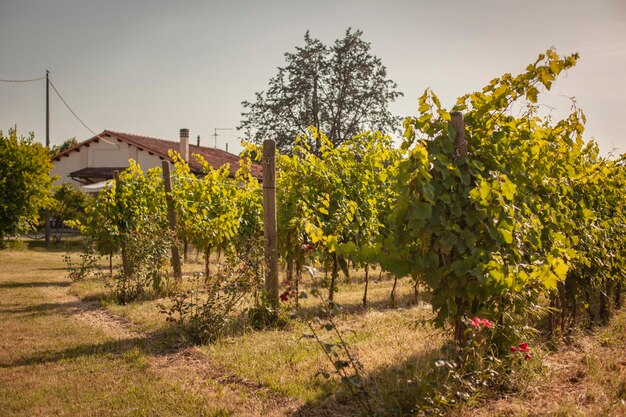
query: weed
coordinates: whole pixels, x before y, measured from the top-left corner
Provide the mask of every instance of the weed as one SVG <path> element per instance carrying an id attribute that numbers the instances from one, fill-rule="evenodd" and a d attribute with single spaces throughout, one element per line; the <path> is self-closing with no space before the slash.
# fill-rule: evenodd
<path id="1" fill-rule="evenodd" d="M 28 249 L 28 245 L 23 239 L 17 238 L 13 240 L 7 240 L 4 242 L 7 249 L 10 249 L 16 251 L 23 251 Z"/>
<path id="2" fill-rule="evenodd" d="M 171 304 L 169 308 L 159 303 L 160 312 L 167 315 L 167 320 L 178 325 L 189 338 L 195 343 L 205 343 L 214 341 L 220 337 L 228 327 L 233 312 L 235 312 L 251 288 L 255 274 L 231 260 L 217 274 L 206 281 L 200 274 L 194 274 L 193 288 L 183 291 L 179 291 L 170 297 Z"/>
<path id="3" fill-rule="evenodd" d="M 149 366 L 149 361 L 141 352 L 137 347 L 133 347 L 133 348 L 127 351 L 122 354 L 122 358 L 131 366 L 138 369 L 147 369 Z"/>
<path id="4" fill-rule="evenodd" d="M 331 300 L 324 300 L 318 291 L 314 290 L 310 293 L 324 302 L 319 315 L 325 318 L 321 320 L 307 321 L 307 325 L 312 334 L 302 336 L 313 338 L 322 349 L 325 356 L 332 366 L 334 372 L 348 390 L 361 412 L 368 416 L 374 416 L 375 412 L 371 401 L 372 393 L 363 376 L 364 368 L 357 356 L 355 350 L 346 340 L 345 334 L 351 330 L 340 330 L 333 318 L 334 313 L 341 312 L 341 306 Z M 332 376 L 322 368 L 316 374 L 328 379 Z M 306 293 L 299 295 L 306 298 Z M 325 330 L 326 337 L 322 336 Z"/>
<path id="5" fill-rule="evenodd" d="M 161 231 L 156 224 L 137 231 L 126 233 L 122 250 L 123 265 L 121 271 L 113 276 L 113 281 L 110 286 L 119 304 L 126 304 L 134 300 L 142 294 L 150 287 L 157 292 L 170 290 L 170 284 L 167 270 L 169 251 L 173 238 L 172 234 Z"/>
<path id="6" fill-rule="evenodd" d="M 270 328 L 284 328 L 289 322 L 289 318 L 287 314 L 287 310 L 280 306 L 276 308 L 268 301 L 266 292 L 262 290 L 254 305 L 246 310 L 248 321 L 252 328 L 258 330 Z"/>
<path id="7" fill-rule="evenodd" d="M 63 260 L 68 271 L 68 278 L 72 280 L 72 282 L 77 282 L 82 281 L 90 275 L 91 275 L 98 265 L 101 257 L 94 251 L 87 248 L 79 255 L 80 260 L 76 264 L 73 260 L 71 253 L 67 252 L 63 255 Z"/>

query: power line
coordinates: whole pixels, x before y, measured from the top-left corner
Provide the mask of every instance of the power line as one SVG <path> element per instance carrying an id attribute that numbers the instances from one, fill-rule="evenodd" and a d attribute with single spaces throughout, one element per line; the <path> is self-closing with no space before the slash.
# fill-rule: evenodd
<path id="1" fill-rule="evenodd" d="M 54 84 L 53 84 L 51 80 L 49 80 L 49 82 L 53 89 L 64 104 L 67 108 L 81 124 L 95 136 L 99 136 L 98 135 L 84 123 L 72 109 L 65 100 L 56 88 Z"/>
<path id="2" fill-rule="evenodd" d="M 107 143 L 114 145 L 114 143 L 109 141 L 93 131 L 93 130 L 86 125 L 73 110 L 65 100 L 52 82 L 51 80 L 48 80 L 53 89 L 57 95 L 67 108 L 82 125 L 95 136 Z"/>
<path id="3" fill-rule="evenodd" d="M 49 78 L 48 81 L 52 87 L 54 91 L 61 100 L 65 106 L 74 116 L 87 130 L 91 132 L 91 134 L 105 142 L 111 145 L 116 145 L 112 142 L 107 140 L 89 128 L 81 119 L 65 100 L 59 91 L 54 85 Z"/>
<path id="4" fill-rule="evenodd" d="M 48 83 L 53 89 L 57 95 L 63 103 L 76 119 L 90 132 L 95 136 L 101 139 L 105 142 L 112 144 L 113 143 L 103 138 L 98 134 L 96 133 L 84 123 L 76 113 L 69 105 L 63 97 L 49 78 L 48 79 Z M 41 80 L 47 78 L 46 76 L 36 78 L 32 79 L 18 80 L 4 79 L 0 79 L 0 82 L 14 83 L 18 83 L 31 82 Z"/>
<path id="5" fill-rule="evenodd" d="M 0 82 L 13 83 L 17 83 L 32 82 L 41 80 L 47 78 L 44 76 L 36 78 L 23 80 L 5 79 L 0 79 Z"/>

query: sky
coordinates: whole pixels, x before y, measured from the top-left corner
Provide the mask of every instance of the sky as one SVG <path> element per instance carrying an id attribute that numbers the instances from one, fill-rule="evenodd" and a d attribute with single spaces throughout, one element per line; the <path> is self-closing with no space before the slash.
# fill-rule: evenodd
<path id="1" fill-rule="evenodd" d="M 555 118 L 568 115 L 572 96 L 587 115 L 585 138 L 595 138 L 603 155 L 626 153 L 626 135 L 622 127 L 626 112 L 626 0 L 457 0 L 372 1 L 368 0 L 266 1 L 79 0 L 0 0 L 0 79 L 29 79 L 43 76 L 48 69 L 53 84 L 82 121 L 97 134 L 105 129 L 177 141 L 179 128 L 189 128 L 193 144 L 199 134 L 203 145 L 215 146 L 214 129 L 234 129 L 240 124 L 243 100 L 253 101 L 255 92 L 264 90 L 284 61 L 284 53 L 302 45 L 305 31 L 327 44 L 343 36 L 347 28 L 359 29 L 404 95 L 389 107 L 398 116 L 417 115 L 417 99 L 429 86 L 439 97 L 444 107 L 451 108 L 458 96 L 481 89 L 492 79 L 506 72 L 518 74 L 543 51 L 553 46 L 562 55 L 579 52 L 580 62 L 559 79 L 542 101 Z M 37 140 L 45 142 L 45 80 L 26 83 L 0 83 L 0 131 L 17 126 L 19 135 L 33 131 Z M 51 89 L 50 96 L 50 138 L 53 145 L 75 136 L 80 142 L 93 136 L 68 110 Z M 235 130 L 218 130 L 217 147 L 237 152 L 240 133 Z"/>

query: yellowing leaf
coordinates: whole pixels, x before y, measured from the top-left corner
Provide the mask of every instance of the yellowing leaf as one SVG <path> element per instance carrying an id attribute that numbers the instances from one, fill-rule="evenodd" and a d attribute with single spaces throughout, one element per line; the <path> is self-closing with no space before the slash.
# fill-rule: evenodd
<path id="1" fill-rule="evenodd" d="M 328 236 L 326 242 L 326 247 L 328 252 L 331 253 L 335 252 L 337 247 L 337 240 L 338 242 L 337 236 L 331 235 L 332 236 Z"/>
<path id="2" fill-rule="evenodd" d="M 487 200 L 491 193 L 491 187 L 489 183 L 487 181 L 481 180 L 480 189 L 479 187 L 480 196 L 483 201 Z"/>
<path id="3" fill-rule="evenodd" d="M 557 258 L 553 260 L 551 264 L 551 268 L 554 273 L 557 277 L 559 281 L 564 281 L 566 277 L 567 273 L 569 269 L 568 265 L 561 258 Z"/>
<path id="4" fill-rule="evenodd" d="M 515 184 L 514 184 L 507 179 L 505 178 L 501 185 L 502 194 L 507 200 L 511 201 L 514 199 L 516 188 Z"/>
<path id="5" fill-rule="evenodd" d="M 513 240 L 512 237 L 512 233 L 508 230 L 504 229 L 500 228 L 502 229 L 498 229 L 499 232 L 502 237 L 507 244 L 511 244 Z"/>
<path id="6" fill-rule="evenodd" d="M 488 275 L 489 273 L 489 277 L 494 281 L 498 283 L 502 282 L 504 278 L 504 273 L 497 269 L 490 269 Z"/>

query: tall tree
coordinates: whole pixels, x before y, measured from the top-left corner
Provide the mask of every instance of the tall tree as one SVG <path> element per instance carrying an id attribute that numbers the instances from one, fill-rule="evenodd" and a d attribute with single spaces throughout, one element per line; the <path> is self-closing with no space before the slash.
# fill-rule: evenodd
<path id="1" fill-rule="evenodd" d="M 64 151 L 78 144 L 77 138 L 73 137 L 66 140 L 60 145 L 54 145 L 54 146 L 50 148 L 49 153 L 51 155 L 55 155 Z"/>
<path id="2" fill-rule="evenodd" d="M 280 151 L 290 151 L 296 136 L 300 134 L 308 135 L 308 127 L 312 126 L 326 134 L 331 143 L 335 146 L 366 130 L 378 130 L 388 134 L 397 128 L 399 119 L 390 113 L 388 105 L 402 95 L 395 82 L 387 78 L 387 71 L 380 59 L 370 53 L 370 44 L 362 39 L 362 31 L 347 29 L 344 38 L 336 40 L 332 46 L 326 46 L 320 40 L 312 38 L 307 30 L 304 37 L 305 45 L 285 54 L 286 66 L 278 68 L 278 74 L 270 79 L 267 91 L 256 93 L 256 102 L 243 101 L 242 106 L 248 111 L 242 112 L 242 121 L 239 127 L 253 142 L 260 143 L 266 139 L 275 139 Z M 314 140 L 312 145 L 317 152 L 320 148 L 319 140 Z"/>
<path id="3" fill-rule="evenodd" d="M 47 151 L 42 145 L 34 141 L 34 135 L 18 138 L 17 132 L 11 128 L 6 136 L 0 130 L 0 248 L 3 244 L 4 238 L 12 234 L 28 231 L 37 225 L 39 209 L 50 206 L 52 202 L 50 191 L 52 184 L 52 180 L 49 174 L 52 167 Z"/>

